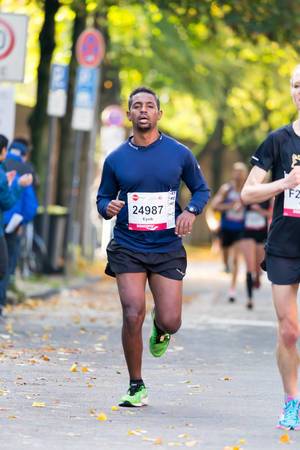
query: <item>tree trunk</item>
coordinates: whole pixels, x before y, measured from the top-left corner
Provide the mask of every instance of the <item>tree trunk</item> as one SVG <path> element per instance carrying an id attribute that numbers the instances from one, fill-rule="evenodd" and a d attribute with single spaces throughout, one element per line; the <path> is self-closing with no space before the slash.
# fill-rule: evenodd
<path id="1" fill-rule="evenodd" d="M 28 121 L 31 132 L 31 138 L 33 146 L 32 161 L 35 166 L 41 180 L 41 185 L 43 189 L 46 168 L 45 161 L 47 158 L 47 153 L 48 149 L 47 144 L 47 125 L 48 120 L 46 112 L 47 104 L 51 60 L 55 45 L 55 15 L 60 6 L 59 0 L 45 0 L 44 5 L 45 16 L 43 25 L 39 36 L 40 50 L 40 61 L 38 69 L 37 92 L 37 99 L 35 107 Z"/>
<path id="2" fill-rule="evenodd" d="M 223 164 L 223 159 L 225 147 L 223 143 L 223 139 L 224 127 L 225 123 L 223 118 L 219 117 L 216 122 L 215 128 L 212 134 L 208 140 L 202 151 L 200 151 L 195 155 L 198 161 L 201 161 L 205 156 L 209 155 L 211 162 L 211 173 L 212 179 L 210 184 L 213 192 L 216 192 L 219 187 L 221 183 L 221 175 Z"/>
<path id="3" fill-rule="evenodd" d="M 73 107 L 74 90 L 77 64 L 75 52 L 76 42 L 81 32 L 85 29 L 86 17 L 85 2 L 75 10 L 76 14 L 73 27 L 72 44 L 72 54 L 69 69 L 69 80 L 67 106 L 66 115 L 60 120 L 61 126 L 61 139 L 59 161 L 58 165 L 57 190 L 57 203 L 64 206 L 68 206 L 70 195 L 72 177 L 72 173 L 74 148 L 74 132 L 71 127 L 71 123 Z"/>

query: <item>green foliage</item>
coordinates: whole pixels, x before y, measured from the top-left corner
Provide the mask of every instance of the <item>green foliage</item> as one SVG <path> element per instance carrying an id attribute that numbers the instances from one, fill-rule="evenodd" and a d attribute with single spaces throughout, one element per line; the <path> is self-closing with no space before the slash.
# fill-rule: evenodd
<path id="1" fill-rule="evenodd" d="M 298 0 L 260 0 L 253 2 L 246 0 L 201 0 L 161 0 L 150 2 L 139 2 L 131 0 L 85 0 L 60 0 L 61 6 L 56 15 L 56 46 L 53 57 L 54 62 L 69 63 L 71 55 L 72 34 L 75 12 L 86 8 L 89 24 L 97 15 L 109 37 L 109 44 L 106 56 L 106 63 L 117 64 L 122 87 L 122 96 L 125 109 L 127 96 L 132 89 L 141 84 L 149 85 L 159 93 L 164 113 L 161 123 L 163 129 L 177 137 L 194 144 L 197 150 L 208 141 L 218 119 L 222 118 L 225 124 L 222 142 L 228 149 L 238 149 L 245 159 L 269 130 L 290 121 L 294 114 L 294 109 L 289 96 L 289 73 L 297 61 L 297 50 L 299 46 L 298 30 L 300 19 Z M 37 39 L 43 20 L 43 1 L 2 0 L 2 10 L 29 13 L 29 34 L 25 84 L 17 87 L 17 97 L 19 101 L 33 104 L 35 100 L 34 88 L 39 54 Z M 110 90 L 111 82 L 104 88 Z"/>

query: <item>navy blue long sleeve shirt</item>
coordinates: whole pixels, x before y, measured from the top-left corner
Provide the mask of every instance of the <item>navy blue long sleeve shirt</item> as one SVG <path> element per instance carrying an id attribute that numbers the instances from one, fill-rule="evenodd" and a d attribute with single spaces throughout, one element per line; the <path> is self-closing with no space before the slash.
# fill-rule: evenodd
<path id="1" fill-rule="evenodd" d="M 137 231 L 128 229 L 128 217 L 127 194 L 131 192 L 167 192 L 176 191 L 175 214 L 175 219 L 182 211 L 178 202 L 178 194 L 181 181 L 185 183 L 192 195 L 188 206 L 192 206 L 196 209 L 197 215 L 201 213 L 210 196 L 208 187 L 195 157 L 189 149 L 171 137 L 161 134 L 158 140 L 146 147 L 138 147 L 133 145 L 130 138 L 107 157 L 104 163 L 102 177 L 97 196 L 97 208 L 100 215 L 105 219 L 109 219 L 106 210 L 110 201 L 117 198 L 125 202 L 125 206 L 119 212 L 114 230 L 114 239 L 122 246 L 138 252 L 148 252 L 161 253 L 179 250 L 182 245 L 182 239 L 175 234 L 175 228 L 152 231 Z"/>

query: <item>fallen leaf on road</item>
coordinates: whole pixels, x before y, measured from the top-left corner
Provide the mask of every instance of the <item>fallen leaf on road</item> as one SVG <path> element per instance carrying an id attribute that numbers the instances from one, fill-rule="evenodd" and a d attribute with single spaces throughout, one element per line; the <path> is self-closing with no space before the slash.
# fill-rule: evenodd
<path id="1" fill-rule="evenodd" d="M 42 359 L 45 361 L 50 361 L 50 358 L 46 355 L 42 355 L 41 358 Z"/>
<path id="2" fill-rule="evenodd" d="M 141 436 L 143 434 L 147 433 L 147 431 L 139 429 L 135 429 L 137 430 L 128 430 L 128 435 Z"/>
<path id="3" fill-rule="evenodd" d="M 227 376 L 224 377 L 219 380 L 226 381 L 230 381 L 233 379 L 231 377 Z"/>
<path id="4" fill-rule="evenodd" d="M 192 441 L 187 441 L 185 444 L 185 446 L 191 448 L 195 446 L 198 442 L 199 441 L 194 440 Z"/>
<path id="5" fill-rule="evenodd" d="M 163 443 L 163 442 L 162 438 L 159 437 L 154 440 L 154 445 L 162 445 Z"/>
<path id="6" fill-rule="evenodd" d="M 16 419 L 17 417 L 13 415 L 9 416 L 8 415 L 8 419 Z"/>
<path id="7" fill-rule="evenodd" d="M 111 409 L 113 411 L 118 411 L 121 409 L 117 406 L 112 406 Z"/>
<path id="8" fill-rule="evenodd" d="M 75 362 L 70 368 L 69 370 L 72 372 L 77 372 L 77 365 Z"/>
<path id="9" fill-rule="evenodd" d="M 135 430 L 128 430 L 127 434 L 130 436 L 135 435 L 139 436 L 141 434 L 139 433 Z"/>
<path id="10" fill-rule="evenodd" d="M 180 434 L 176 437 L 181 438 L 187 438 L 190 436 L 186 433 L 181 433 L 183 434 Z"/>
<path id="11" fill-rule="evenodd" d="M 105 413 L 103 412 L 102 412 L 98 414 L 97 419 L 99 421 L 106 421 L 107 419 L 107 417 Z"/>
<path id="12" fill-rule="evenodd" d="M 85 366 L 84 365 L 81 369 L 82 372 L 85 373 L 89 371 L 89 368 Z"/>
<path id="13" fill-rule="evenodd" d="M 32 407 L 45 407 L 46 405 L 46 403 L 44 402 L 33 402 L 32 405 Z"/>
<path id="14" fill-rule="evenodd" d="M 75 324 L 79 324 L 81 320 L 81 317 L 78 315 L 76 315 L 72 317 L 73 323 Z"/>
<path id="15" fill-rule="evenodd" d="M 10 322 L 6 324 L 5 327 L 5 332 L 6 330 L 9 334 L 13 334 L 13 326 L 11 322 Z"/>
<path id="16" fill-rule="evenodd" d="M 284 433 L 286 434 L 282 434 L 279 439 L 280 443 L 282 443 L 286 444 L 287 443 L 291 443 L 291 440 L 288 434 L 289 433 Z"/>

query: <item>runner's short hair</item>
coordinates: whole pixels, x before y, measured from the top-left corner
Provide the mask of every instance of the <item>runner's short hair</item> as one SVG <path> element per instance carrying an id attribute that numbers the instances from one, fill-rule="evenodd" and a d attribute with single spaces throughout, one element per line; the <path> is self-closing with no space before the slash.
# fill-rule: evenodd
<path id="1" fill-rule="evenodd" d="M 133 96 L 139 93 L 143 93 L 142 92 L 150 94 L 154 96 L 157 106 L 158 110 L 160 110 L 160 101 L 156 93 L 151 89 L 144 86 L 141 86 L 137 88 L 130 93 L 128 101 L 128 109 L 130 110 L 133 100 Z"/>
<path id="2" fill-rule="evenodd" d="M 296 72 L 300 72 L 300 64 L 296 65 L 292 72 L 290 80 L 291 87 L 293 84 L 293 82 L 294 76 Z"/>
<path id="3" fill-rule="evenodd" d="M 5 148 L 7 148 L 8 144 L 8 140 L 5 135 L 0 134 L 0 153 L 2 152 L 3 148 L 7 147 Z"/>
<path id="4" fill-rule="evenodd" d="M 238 170 L 246 172 L 248 172 L 248 169 L 245 163 L 238 161 L 233 164 L 233 170 Z"/>

